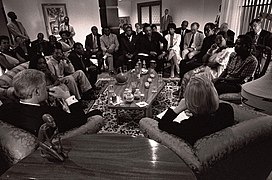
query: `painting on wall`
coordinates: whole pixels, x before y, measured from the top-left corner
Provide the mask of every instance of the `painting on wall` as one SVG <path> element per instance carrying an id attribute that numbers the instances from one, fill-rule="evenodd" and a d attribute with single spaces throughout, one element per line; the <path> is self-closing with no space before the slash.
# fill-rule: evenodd
<path id="1" fill-rule="evenodd" d="M 119 27 L 122 28 L 123 26 L 123 24 L 130 24 L 130 16 L 125 16 L 127 17 L 119 17 Z"/>
<path id="2" fill-rule="evenodd" d="M 54 35 L 57 37 L 59 37 L 58 31 L 59 32 L 60 25 L 63 21 L 64 17 L 68 15 L 67 14 L 66 4 L 42 4 L 43 13 L 45 22 L 46 29 L 47 31 L 47 35 Z"/>

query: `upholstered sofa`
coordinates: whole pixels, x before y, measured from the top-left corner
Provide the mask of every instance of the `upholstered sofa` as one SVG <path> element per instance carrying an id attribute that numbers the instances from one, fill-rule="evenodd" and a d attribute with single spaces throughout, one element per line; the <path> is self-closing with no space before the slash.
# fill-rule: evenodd
<path id="1" fill-rule="evenodd" d="M 237 124 L 200 139 L 192 146 L 187 143 L 182 139 L 176 136 L 160 130 L 158 127 L 158 121 L 148 118 L 144 118 L 140 120 L 140 128 L 145 136 L 158 142 L 165 145 L 177 154 L 192 170 L 199 179 L 205 179 L 212 180 L 217 179 L 221 180 L 226 179 L 226 180 L 237 179 L 257 180 L 265 179 L 269 174 L 272 168 L 272 117 L 231 103 L 234 109 L 235 120 Z"/>

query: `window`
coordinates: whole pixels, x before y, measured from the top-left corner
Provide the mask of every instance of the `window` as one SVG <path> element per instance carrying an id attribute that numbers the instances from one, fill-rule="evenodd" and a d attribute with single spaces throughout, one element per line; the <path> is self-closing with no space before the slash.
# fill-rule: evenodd
<path id="1" fill-rule="evenodd" d="M 139 3 L 137 4 L 138 14 L 138 20 L 140 24 L 146 23 L 155 24 L 157 27 L 159 32 L 160 28 L 160 24 L 161 10 L 161 1 L 153 1 L 155 2 Z"/>
<path id="2" fill-rule="evenodd" d="M 248 32 L 250 29 L 249 24 L 251 20 L 256 18 L 260 17 L 261 14 L 272 14 L 272 0 L 245 0 L 244 3 L 244 5 L 242 7 L 242 16 L 240 26 L 241 24 L 240 33 L 241 34 Z M 271 20 L 265 19 L 267 18 L 263 18 L 262 23 L 263 30 L 264 29 L 270 31 L 272 30 L 272 24 Z"/>

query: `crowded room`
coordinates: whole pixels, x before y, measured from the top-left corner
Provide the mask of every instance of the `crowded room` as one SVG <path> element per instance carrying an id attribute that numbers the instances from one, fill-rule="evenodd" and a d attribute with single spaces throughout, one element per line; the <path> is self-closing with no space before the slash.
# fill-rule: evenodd
<path id="1" fill-rule="evenodd" d="M 70 179 L 119 180 L 123 179 L 184 180 L 272 180 L 272 65 L 271 61 L 272 45 L 272 0 L 77 0 L 0 0 L 0 179 Z"/>

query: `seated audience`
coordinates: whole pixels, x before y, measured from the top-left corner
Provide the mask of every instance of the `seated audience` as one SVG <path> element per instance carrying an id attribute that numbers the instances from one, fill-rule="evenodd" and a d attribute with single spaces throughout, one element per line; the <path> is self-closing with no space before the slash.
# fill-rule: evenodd
<path id="1" fill-rule="evenodd" d="M 10 45 L 9 39 L 8 36 L 3 35 L 1 36 L 0 37 L 0 65 L 2 73 L 3 73 L 7 70 L 9 70 L 11 69 L 20 63 L 17 59 L 13 58 L 15 57 L 15 55 L 14 51 L 11 50 Z"/>
<path id="2" fill-rule="evenodd" d="M 52 56 L 45 57 L 48 59 L 47 62 L 51 73 L 58 77 L 59 81 L 65 84 L 69 89 L 69 90 L 73 89 L 75 90 L 74 95 L 79 99 L 88 100 L 92 99 L 96 99 L 95 95 L 91 89 L 92 87 L 89 81 L 85 75 L 83 71 L 79 70 L 75 71 L 73 66 L 69 59 L 65 56 L 64 57 L 62 49 L 60 45 L 57 45 Z"/>
<path id="3" fill-rule="evenodd" d="M 73 50 L 68 57 L 69 61 L 70 60 L 74 67 L 76 71 L 78 70 L 82 70 L 85 74 L 89 81 L 92 87 L 92 89 L 96 89 L 96 87 L 95 83 L 97 82 L 98 72 L 98 67 L 91 62 L 84 51 L 83 46 L 81 43 L 75 43 L 74 46 Z"/>
<path id="4" fill-rule="evenodd" d="M 217 89 L 218 94 L 229 93 L 236 93 L 241 91 L 241 84 L 248 80 L 246 79 L 252 78 L 257 66 L 257 59 L 251 54 L 252 48 L 252 40 L 249 36 L 245 35 L 240 35 L 236 41 L 235 46 L 235 52 L 230 55 L 230 58 L 227 65 L 225 69 L 218 78 L 214 80 L 215 84 L 215 88 Z"/>
<path id="5" fill-rule="evenodd" d="M 32 69 L 28 69 L 20 72 L 14 77 L 13 82 L 13 86 L 16 94 L 20 100 L 20 103 L 3 104 L 0 108 L 0 117 L 2 121 L 9 123 L 15 126 L 23 129 L 37 136 L 40 127 L 44 122 L 41 117 L 45 114 L 49 114 L 53 117 L 60 132 L 64 132 L 73 128 L 78 127 L 86 123 L 88 118 L 90 114 L 85 115 L 80 102 L 73 96 L 70 95 L 69 91 L 64 91 L 58 87 L 53 87 L 47 91 L 46 87 L 45 76 L 42 72 Z M 71 113 L 67 113 L 61 109 L 55 107 L 51 107 L 41 104 L 48 98 L 48 92 L 49 90 L 49 95 L 53 96 L 57 98 L 63 98 L 69 106 Z M 96 111 L 91 114 L 100 114 L 101 116 L 101 111 Z"/>
<path id="6" fill-rule="evenodd" d="M 178 74 L 179 74 L 179 63 L 181 59 L 180 52 L 180 47 L 179 47 L 181 39 L 181 35 L 175 33 L 176 27 L 177 26 L 173 23 L 169 23 L 168 26 L 168 30 L 169 34 L 166 35 L 165 38 L 168 42 L 167 52 L 168 52 L 167 60 L 171 62 L 171 73 L 170 77 L 173 78 L 175 75 L 175 69 Z"/>
<path id="7" fill-rule="evenodd" d="M 96 58 L 98 61 L 98 73 L 102 72 L 101 71 L 102 66 L 103 62 L 102 59 L 103 53 L 101 48 L 100 39 L 100 38 L 102 35 L 98 33 L 98 30 L 96 26 L 93 26 L 91 29 L 91 31 L 92 33 L 86 36 L 85 45 L 87 56 L 89 58 Z"/>
<path id="8" fill-rule="evenodd" d="M 118 59 L 118 64 L 117 66 L 119 67 L 123 65 L 127 65 L 129 68 L 129 69 L 133 68 L 136 64 L 137 59 L 136 58 L 137 53 L 136 50 L 136 45 L 138 38 L 138 36 L 134 35 L 132 32 L 132 27 L 128 26 L 125 30 L 125 32 L 124 36 L 120 37 L 120 55 Z"/>
<path id="9" fill-rule="evenodd" d="M 70 17 L 66 16 L 65 15 L 64 20 L 63 22 L 60 26 L 59 32 L 63 31 L 67 31 L 70 32 L 68 36 L 68 40 L 69 38 L 72 43 L 73 41 L 73 37 L 75 36 L 75 32 L 74 28 L 69 22 L 69 18 Z"/>
<path id="10" fill-rule="evenodd" d="M 228 23 L 222 23 L 220 27 L 220 33 L 222 33 L 224 37 L 227 41 L 227 46 L 230 47 L 234 47 L 234 39 L 235 33 L 231 30 L 228 28 Z"/>
<path id="11" fill-rule="evenodd" d="M 191 32 L 189 31 L 191 30 L 187 29 L 189 22 L 185 20 L 183 22 L 182 20 L 181 27 L 176 29 L 176 33 L 181 35 L 180 50 L 180 52 L 182 52 L 184 47 L 184 40 L 185 34 Z"/>
<path id="12" fill-rule="evenodd" d="M 7 25 L 7 27 L 12 36 L 12 37 L 15 42 L 15 37 L 19 36 L 24 40 L 29 40 L 29 37 L 24 27 L 21 22 L 17 21 L 17 16 L 14 12 L 10 12 L 7 14 L 10 19 L 10 21 Z"/>
<path id="13" fill-rule="evenodd" d="M 23 40 L 20 36 L 16 36 L 18 37 L 15 37 L 15 46 L 16 46 L 14 50 L 16 58 L 17 59 L 21 62 L 19 63 L 23 63 L 30 60 L 30 54 L 29 56 L 30 51 L 31 51 L 29 46 L 26 44 L 27 42 Z"/>
<path id="14" fill-rule="evenodd" d="M 143 35 L 143 32 L 140 24 L 139 23 L 135 23 L 135 32 L 137 36 L 139 36 Z"/>
<path id="15" fill-rule="evenodd" d="M 188 56 L 188 59 L 191 59 L 200 52 L 203 42 L 204 36 L 202 33 L 198 32 L 199 26 L 200 26 L 199 23 L 195 22 L 191 24 L 191 32 L 187 33 L 184 38 L 184 47 L 182 53 L 182 59 L 187 59 Z"/>
<path id="16" fill-rule="evenodd" d="M 103 58 L 106 62 L 106 66 L 107 64 L 109 69 L 110 74 L 114 74 L 114 57 L 115 53 L 119 50 L 119 43 L 116 35 L 111 33 L 110 28 L 108 27 L 104 27 L 103 30 L 104 34 L 100 37 L 100 40 L 101 48 L 103 52 Z"/>
<path id="17" fill-rule="evenodd" d="M 157 72 L 160 71 L 162 71 L 163 65 L 163 58 L 166 54 L 167 46 L 167 40 L 161 35 L 157 32 L 153 32 L 150 24 L 145 24 L 144 29 L 145 34 L 139 38 L 137 45 L 137 52 L 140 53 L 144 53 L 149 55 L 148 61 L 147 63 L 148 67 L 150 63 L 150 60 L 155 60 L 157 65 L 156 68 Z M 163 45 L 162 49 L 161 51 L 160 44 L 161 42 Z"/>
<path id="18" fill-rule="evenodd" d="M 74 44 L 74 41 L 70 39 L 70 32 L 68 31 L 60 31 L 59 36 L 60 34 L 61 38 L 58 42 L 60 42 L 62 46 L 62 49 L 66 57 L 68 57 L 70 52 L 71 52 L 72 49 Z"/>
<path id="19" fill-rule="evenodd" d="M 204 76 L 199 76 L 199 75 L 191 78 L 190 82 L 186 88 L 184 97 L 175 109 L 169 108 L 165 114 L 159 122 L 159 128 L 162 130 L 180 137 L 189 143 L 193 146 L 196 141 L 201 138 L 221 130 L 234 124 L 234 114 L 232 106 L 226 103 L 219 103 L 219 98 L 217 93 L 212 82 Z M 191 114 L 189 118 L 181 121 L 180 123 L 172 121 L 183 111 L 187 111 Z"/>
<path id="20" fill-rule="evenodd" d="M 212 80 L 219 77 L 226 67 L 230 57 L 230 54 L 234 51 L 233 48 L 228 48 L 226 44 L 226 40 L 224 39 L 223 35 L 218 34 L 215 39 L 215 43 L 208 51 L 206 55 L 204 55 L 203 60 L 203 65 L 192 70 L 191 70 L 185 74 L 182 80 L 181 93 L 182 94 L 186 87 L 191 77 L 197 75 L 195 74 L 200 74 L 204 75 L 210 79 L 211 80 Z"/>
<path id="21" fill-rule="evenodd" d="M 38 54 L 44 55 L 46 56 L 50 55 L 49 50 L 49 42 L 45 40 L 44 39 L 44 34 L 42 33 L 38 33 L 37 38 L 37 39 L 32 42 L 31 41 L 31 45 L 33 52 L 33 54 L 37 55 Z"/>
<path id="22" fill-rule="evenodd" d="M 182 80 L 185 73 L 202 65 L 203 63 L 202 57 L 203 59 L 203 57 L 214 43 L 215 43 L 215 40 L 216 36 L 214 31 L 215 29 L 215 25 L 212 23 L 206 23 L 204 27 L 204 33 L 206 37 L 204 38 L 202 46 L 199 54 L 196 55 L 194 59 L 190 60 L 191 59 L 186 59 L 181 61 L 179 67 L 180 65 L 180 79 Z"/>

